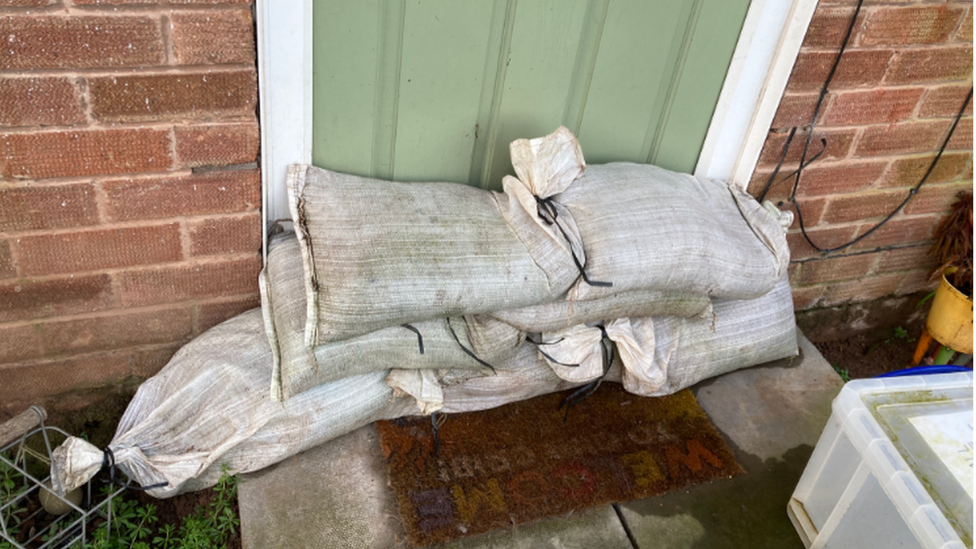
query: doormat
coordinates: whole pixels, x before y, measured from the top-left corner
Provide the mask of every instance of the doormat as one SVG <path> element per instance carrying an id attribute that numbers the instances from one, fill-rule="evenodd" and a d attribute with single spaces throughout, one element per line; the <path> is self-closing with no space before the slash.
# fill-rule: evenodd
<path id="1" fill-rule="evenodd" d="M 409 539 L 416 545 L 426 545 L 547 517 L 561 515 L 594 506 L 650 496 L 743 472 L 729 448 L 688 389 L 664 398 L 639 397 L 625 392 L 620 384 L 606 382 L 592 396 L 571 407 L 566 417 L 558 406 L 570 391 L 545 395 L 486 411 L 439 416 L 437 451 L 430 417 L 411 417 L 377 423 L 389 476 Z"/>

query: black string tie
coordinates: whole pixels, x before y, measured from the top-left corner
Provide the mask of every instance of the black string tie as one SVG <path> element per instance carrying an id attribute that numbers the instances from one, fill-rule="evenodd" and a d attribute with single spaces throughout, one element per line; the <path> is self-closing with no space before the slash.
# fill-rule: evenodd
<path id="1" fill-rule="evenodd" d="M 537 204 L 537 216 L 550 226 L 555 226 L 560 232 L 569 246 L 572 258 L 584 282 L 591 286 L 600 287 L 613 287 L 612 282 L 598 281 L 593 281 L 589 279 L 579 259 L 573 249 L 572 242 L 565 231 L 556 221 L 558 217 L 558 213 L 552 198 L 542 198 L 535 196 Z"/>
<path id="2" fill-rule="evenodd" d="M 421 333 L 417 328 L 410 324 L 402 324 L 401 326 L 416 334 L 418 340 L 419 354 L 422 355 L 424 354 L 424 348 L 423 337 Z"/>
<path id="3" fill-rule="evenodd" d="M 603 373 L 594 380 L 583 386 L 564 398 L 560 404 L 559 410 L 565 408 L 564 421 L 564 425 L 567 421 L 570 407 L 575 406 L 593 394 L 599 387 L 609 372 L 612 363 L 614 359 L 614 345 L 609 339 L 605 328 L 602 324 L 597 326 L 601 330 L 602 338 L 600 343 L 603 362 Z"/>
<path id="4" fill-rule="evenodd" d="M 137 486 L 129 482 L 124 482 L 117 480 L 115 474 L 117 467 L 115 461 L 114 454 L 110 448 L 108 447 L 103 449 L 103 455 L 102 470 L 107 470 L 110 478 L 106 481 L 102 481 L 106 483 L 121 486 L 125 488 L 140 491 L 146 491 L 167 486 L 169 482 L 163 482 L 147 486 Z"/>
<path id="5" fill-rule="evenodd" d="M 460 341 L 451 323 L 450 316 L 445 318 L 449 330 L 454 339 L 463 352 L 472 358 L 480 364 L 490 369 L 494 373 L 498 373 L 493 366 L 480 358 L 471 350 L 464 346 Z"/>
<path id="6" fill-rule="evenodd" d="M 565 363 L 558 361 L 541 349 L 541 346 L 546 345 L 554 345 L 561 342 L 566 338 L 561 338 L 552 342 L 545 342 L 541 340 L 535 340 L 528 336 L 526 336 L 526 341 L 532 344 L 536 345 L 538 352 L 542 354 L 545 359 L 554 364 L 567 367 L 579 367 L 581 364 L 575 364 Z"/>

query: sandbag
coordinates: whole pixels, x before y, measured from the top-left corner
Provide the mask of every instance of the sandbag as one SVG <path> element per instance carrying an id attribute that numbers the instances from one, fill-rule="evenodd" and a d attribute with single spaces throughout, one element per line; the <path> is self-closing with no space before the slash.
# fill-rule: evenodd
<path id="1" fill-rule="evenodd" d="M 545 236 L 529 244 L 502 216 L 499 202 L 510 208 L 507 196 L 459 184 L 386 182 L 297 164 L 288 170 L 287 185 L 291 212 L 301 246 L 307 303 L 305 340 L 307 347 L 345 339 L 393 326 L 441 317 L 468 315 L 537 304 L 561 298 L 579 274 L 567 245 Z M 526 226 L 538 226 L 529 219 Z"/>
<path id="2" fill-rule="evenodd" d="M 707 296 L 686 292 L 678 292 L 651 290 L 633 290 L 625 292 L 617 292 L 594 299 L 577 301 L 562 299 L 538 305 L 490 313 L 496 318 L 527 332 L 537 333 L 558 331 L 582 324 L 626 317 L 636 318 L 658 316 L 693 317 L 711 317 L 711 301 Z"/>
<path id="3" fill-rule="evenodd" d="M 605 337 L 613 342 L 622 367 L 621 376 L 625 389 L 632 393 L 647 396 L 662 396 L 671 394 L 699 382 L 737 369 L 796 355 L 798 351 L 791 289 L 785 276 L 768 294 L 752 300 L 714 300 L 712 317 L 706 318 L 659 317 L 615 320 L 603 326 L 580 325 L 561 331 L 542 334 L 539 348 L 540 354 L 559 378 L 578 383 L 586 383 L 603 375 L 601 343 Z"/>
<path id="4" fill-rule="evenodd" d="M 119 469 L 139 485 L 167 484 L 147 491 L 152 496 L 163 498 L 212 486 L 220 477 L 222 464 L 233 474 L 255 471 L 379 419 L 393 418 L 414 412 L 416 406 L 412 399 L 396 399 L 384 380 L 388 372 L 382 371 L 343 379 L 313 388 L 282 403 L 272 401 L 267 389 L 271 381 L 271 354 L 259 309 L 250 310 L 211 329 L 183 347 L 159 373 L 142 384 L 124 414 L 109 446 Z M 81 439 L 70 437 L 53 453 L 62 484 L 68 491 L 87 482 L 103 465 L 103 451 Z"/>
<path id="5" fill-rule="evenodd" d="M 300 246 L 293 232 L 273 236 L 270 244 L 267 264 L 260 276 L 260 286 L 265 326 L 273 357 L 273 372 L 271 382 L 271 396 L 276 400 L 284 400 L 319 385 L 343 378 L 391 368 L 422 369 L 454 368 L 461 369 L 484 369 L 514 354 L 524 338 L 524 333 L 506 323 L 485 315 L 472 315 L 415 322 L 407 326 L 394 326 L 342 341 L 327 343 L 310 348 L 305 345 L 304 336 L 306 306 Z"/>
<path id="6" fill-rule="evenodd" d="M 498 364 L 494 372 L 462 370 L 391 370 L 385 381 L 393 388 L 395 395 L 409 398 L 415 403 L 411 415 L 434 413 L 461 413 L 488 409 L 550 393 L 577 387 L 583 384 L 565 380 L 556 375 L 532 344 L 526 343 L 519 350 L 517 354 Z M 620 365 L 614 363 L 606 377 L 606 381 L 620 381 Z"/>
<path id="7" fill-rule="evenodd" d="M 645 396 L 661 396 L 668 395 L 707 379 L 742 368 L 799 355 L 791 288 L 785 275 L 769 293 L 758 298 L 746 300 L 713 299 L 714 319 L 685 319 L 670 317 L 654 317 L 655 364 L 667 372 L 665 384 L 659 388 L 647 387 L 631 384 L 628 388 L 626 375 L 623 380 L 628 391 Z"/>
<path id="8" fill-rule="evenodd" d="M 721 181 L 672 172 L 656 166 L 628 163 L 589 165 L 585 174 L 553 199 L 570 210 L 578 227 L 586 253 L 585 269 L 590 278 L 613 283 L 611 287 L 594 286 L 579 280 L 571 292 L 571 300 L 586 300 L 637 289 L 685 292 L 726 299 L 753 299 L 768 293 L 787 271 L 789 256 L 785 233 L 793 217 L 770 206 L 766 209 L 745 192 Z"/>

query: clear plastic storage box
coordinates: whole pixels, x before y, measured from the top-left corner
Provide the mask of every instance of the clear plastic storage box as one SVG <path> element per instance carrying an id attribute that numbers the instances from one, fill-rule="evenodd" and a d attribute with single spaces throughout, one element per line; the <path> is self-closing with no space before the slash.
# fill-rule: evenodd
<path id="1" fill-rule="evenodd" d="M 788 514 L 806 546 L 818 549 L 863 548 L 886 548 L 960 549 L 973 547 L 973 373 L 969 373 L 858 380 L 848 383 L 833 403 L 832 415 L 788 505 Z"/>

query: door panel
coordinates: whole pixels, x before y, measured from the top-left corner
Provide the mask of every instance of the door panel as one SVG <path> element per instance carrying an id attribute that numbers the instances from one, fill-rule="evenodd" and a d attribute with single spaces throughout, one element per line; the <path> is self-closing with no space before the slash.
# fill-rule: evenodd
<path id="1" fill-rule="evenodd" d="M 387 179 L 451 181 L 498 189 L 503 175 L 511 172 L 508 143 L 516 138 L 542 136 L 563 123 L 577 134 L 590 164 L 619 160 L 653 163 L 688 173 L 694 168 L 748 5 L 748 0 L 505 0 L 462 2 L 447 0 L 374 1 L 316 0 L 314 4 L 313 85 L 313 163 L 330 169 Z"/>

